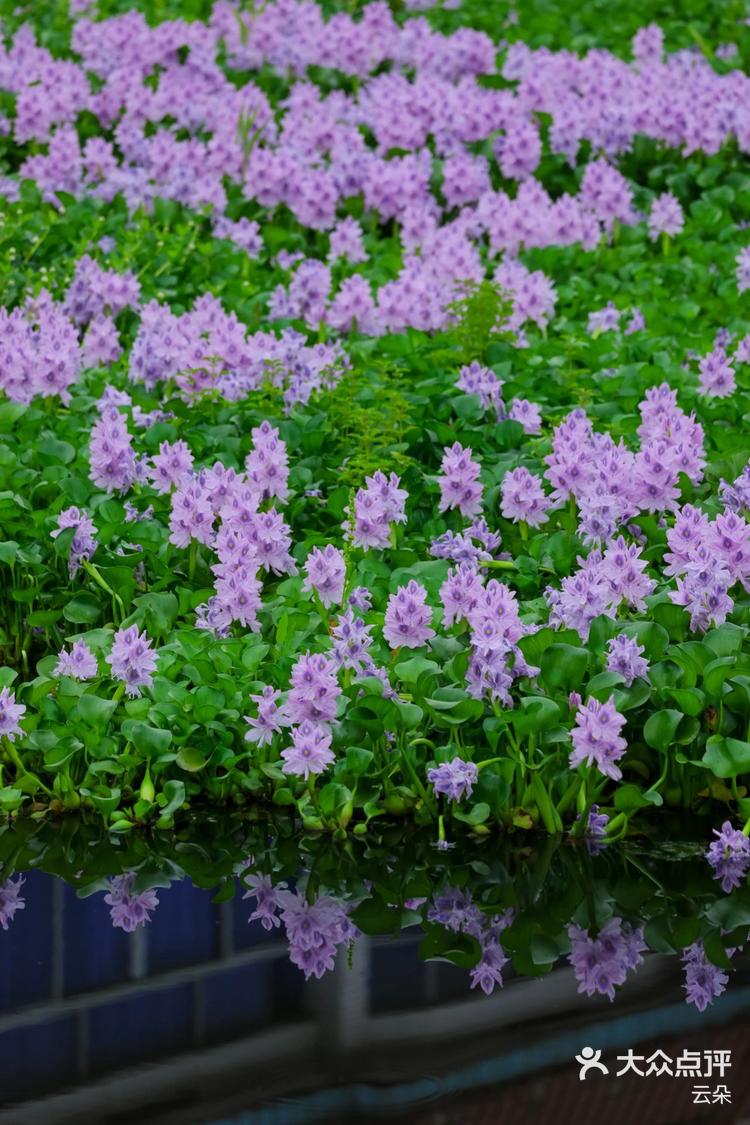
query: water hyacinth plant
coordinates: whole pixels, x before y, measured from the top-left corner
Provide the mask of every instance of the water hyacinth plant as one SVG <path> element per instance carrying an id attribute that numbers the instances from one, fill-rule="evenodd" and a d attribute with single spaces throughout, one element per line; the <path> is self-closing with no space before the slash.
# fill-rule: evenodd
<path id="1" fill-rule="evenodd" d="M 159 14 L 102 1 L 50 16 L 45 3 L 4 16 L 0 49 L 0 278 L 0 808 L 11 817 L 85 809 L 115 832 L 172 827 L 190 810 L 279 808 L 309 833 L 369 836 L 380 823 L 405 820 L 427 828 L 444 852 L 460 838 L 533 831 L 612 842 L 679 808 L 698 820 L 725 891 L 745 880 L 750 768 L 750 381 L 748 110 L 750 31 L 722 10 L 660 29 L 649 17 L 603 43 L 580 13 L 551 47 L 538 11 L 492 18 L 478 7 L 360 4 L 353 13 L 307 0 L 279 0 L 252 11 L 231 2 L 162 5 Z M 606 993 L 639 959 L 637 929 L 618 929 Z M 481 925 L 482 988 L 502 970 L 498 919 Z M 129 886 L 116 883 L 109 895 L 127 925 L 138 924 Z M 582 924 L 575 940 L 581 966 L 594 930 Z M 323 921 L 344 942 L 348 922 Z"/>

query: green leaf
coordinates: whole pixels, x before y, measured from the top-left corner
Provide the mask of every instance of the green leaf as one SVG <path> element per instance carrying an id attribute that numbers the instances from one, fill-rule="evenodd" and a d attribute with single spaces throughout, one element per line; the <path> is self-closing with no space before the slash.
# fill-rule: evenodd
<path id="1" fill-rule="evenodd" d="M 351 920 L 366 934 L 374 935 L 398 932 L 401 926 L 401 909 L 388 905 L 381 897 L 376 895 L 360 903 L 350 915 Z"/>
<path id="2" fill-rule="evenodd" d="M 718 777 L 725 779 L 735 778 L 744 773 L 750 771 L 750 743 L 718 735 L 714 735 L 707 740 L 707 748 L 702 758 L 702 762 Z"/>
<path id="3" fill-rule="evenodd" d="M 664 754 L 673 741 L 678 728 L 684 716 L 682 712 L 670 709 L 663 709 L 652 714 L 644 725 L 644 738 L 648 745 Z"/>
<path id="4" fill-rule="evenodd" d="M 540 662 L 541 674 L 550 689 L 569 692 L 579 687 L 582 683 L 588 666 L 589 654 L 587 649 L 567 644 L 554 643 L 548 646 L 541 655 Z"/>
<path id="5" fill-rule="evenodd" d="M 172 731 L 154 727 L 140 720 L 126 719 L 122 724 L 121 730 L 124 736 L 144 755 L 148 757 L 155 757 L 164 752 L 172 742 Z"/>
<path id="6" fill-rule="evenodd" d="M 455 933 L 443 926 L 428 923 L 424 926 L 425 936 L 419 945 L 419 955 L 422 960 L 448 961 L 464 969 L 470 969 L 477 965 L 481 957 L 482 950 L 477 939 L 466 933 Z"/>
<path id="7" fill-rule="evenodd" d="M 63 608 L 63 615 L 66 620 L 75 624 L 92 624 L 98 620 L 101 614 L 101 605 L 97 597 L 88 593 L 81 593 L 69 601 Z"/>
<path id="8" fill-rule="evenodd" d="M 404 684 L 416 684 L 422 675 L 428 673 L 437 675 L 440 671 L 440 667 L 435 661 L 431 660 L 424 656 L 415 656 L 408 660 L 399 662 L 395 667 L 396 674 Z"/>
<path id="9" fill-rule="evenodd" d="M 157 823 L 161 827 L 166 827 L 170 825 L 174 814 L 182 805 L 185 800 L 185 786 L 183 782 L 178 780 L 170 780 L 165 783 L 162 792 L 158 795 L 157 800 L 161 808 L 161 814 Z"/>
<path id="10" fill-rule="evenodd" d="M 362 747 L 354 746 L 347 747 L 345 758 L 345 768 L 347 773 L 355 777 L 359 777 L 366 774 L 374 758 L 374 753 L 370 750 Z"/>
<path id="11" fill-rule="evenodd" d="M 85 722 L 93 726 L 102 728 L 106 725 L 117 708 L 119 702 L 86 693 L 80 696 L 77 707 L 78 713 Z"/>
<path id="12" fill-rule="evenodd" d="M 191 746 L 182 746 L 177 754 L 176 759 L 177 764 L 183 769 L 189 772 L 197 772 L 204 768 L 208 760 L 210 755 L 206 755 L 196 748 Z"/>

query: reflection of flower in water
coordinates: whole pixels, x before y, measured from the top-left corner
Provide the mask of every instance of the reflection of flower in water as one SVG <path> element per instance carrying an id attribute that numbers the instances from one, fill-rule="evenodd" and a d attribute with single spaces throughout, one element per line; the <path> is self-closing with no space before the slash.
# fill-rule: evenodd
<path id="1" fill-rule="evenodd" d="M 728 974 L 707 960 L 702 942 L 699 941 L 683 950 L 682 959 L 685 969 L 686 1003 L 692 1003 L 701 1012 L 725 991 L 728 980 Z"/>
<path id="2" fill-rule="evenodd" d="M 11 878 L 0 884 L 0 925 L 4 930 L 8 930 L 8 925 L 13 919 L 17 910 L 25 909 L 25 901 L 20 895 L 20 889 L 24 882 L 23 876 L 19 875 L 15 881 Z"/>
<path id="3" fill-rule="evenodd" d="M 159 901 L 155 890 L 151 889 L 138 893 L 134 893 L 135 871 L 112 877 L 109 884 L 110 889 L 103 899 L 111 908 L 110 913 L 113 926 L 130 933 L 150 920 L 150 912 L 156 908 Z"/>
<path id="4" fill-rule="evenodd" d="M 490 918 L 473 902 L 471 893 L 447 885 L 434 900 L 428 912 L 428 921 L 437 922 L 445 926 L 451 931 L 467 933 L 478 941 L 482 951 L 479 963 L 471 972 L 471 988 L 479 985 L 488 996 L 496 985 L 503 986 L 502 970 L 509 960 L 502 948 L 499 937 L 502 931 L 513 922 L 514 914 L 512 908 Z"/>
<path id="5" fill-rule="evenodd" d="M 285 883 L 273 884 L 269 875 L 251 874 L 243 880 L 249 888 L 243 898 L 256 898 L 256 907 L 249 920 L 258 920 L 268 932 L 283 922 L 289 944 L 289 953 L 292 963 L 304 972 L 306 980 L 313 976 L 319 979 L 327 971 L 333 969 L 339 945 L 351 943 L 361 933 L 349 919 L 347 911 L 354 907 L 325 894 L 309 903 L 303 893 L 290 891 Z"/>
<path id="6" fill-rule="evenodd" d="M 306 980 L 311 976 L 319 978 L 333 967 L 339 944 L 352 942 L 361 933 L 349 919 L 344 905 L 330 896 L 323 895 L 312 903 L 308 903 L 302 894 L 284 890 L 277 895 L 281 905 L 281 918 L 285 925 L 289 946 L 290 960 L 305 973 Z"/>
<path id="7" fill-rule="evenodd" d="M 259 920 L 264 929 L 268 931 L 280 926 L 281 921 L 276 912 L 281 907 L 280 892 L 286 889 L 286 883 L 281 883 L 274 887 L 271 879 L 268 875 L 251 874 L 246 877 L 244 881 L 248 888 L 243 898 L 256 897 L 256 907 L 254 911 L 249 917 L 250 922 Z"/>
<path id="8" fill-rule="evenodd" d="M 713 829 L 717 839 L 710 844 L 706 854 L 707 861 L 714 869 L 715 878 L 720 879 L 723 892 L 728 893 L 743 882 L 750 862 L 750 840 L 742 831 L 733 828 L 731 822 L 726 820 L 720 830 Z"/>
<path id="9" fill-rule="evenodd" d="M 572 945 L 569 959 L 574 968 L 580 991 L 591 997 L 596 993 L 607 995 L 612 1002 L 615 995 L 615 986 L 625 983 L 628 971 L 636 969 L 643 961 L 642 952 L 648 948 L 643 940 L 643 928 L 634 928 L 618 917 L 612 917 L 600 931 L 597 939 L 590 938 L 588 931 L 576 925 L 568 926 L 568 932 Z"/>

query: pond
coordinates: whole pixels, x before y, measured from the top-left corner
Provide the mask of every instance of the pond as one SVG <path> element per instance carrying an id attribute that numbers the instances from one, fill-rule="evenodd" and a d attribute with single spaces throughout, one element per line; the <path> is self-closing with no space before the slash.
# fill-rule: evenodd
<path id="1" fill-rule="evenodd" d="M 656 849 L 648 839 L 615 845 L 524 837 L 437 849 L 431 838 L 390 828 L 366 843 L 299 835 L 290 819 L 252 821 L 222 817 L 186 825 L 179 834 L 113 836 L 80 818 L 39 825 L 23 820 L 0 835 L 3 887 L 0 896 L 0 1027 L 1 1123 L 142 1122 L 241 1125 L 388 1119 L 425 1125 L 506 1121 L 520 1125 L 608 1117 L 614 1122 L 740 1121 L 750 1105 L 750 977 L 741 945 L 750 927 L 747 892 L 723 893 L 705 859 L 705 843 L 687 841 Z"/>

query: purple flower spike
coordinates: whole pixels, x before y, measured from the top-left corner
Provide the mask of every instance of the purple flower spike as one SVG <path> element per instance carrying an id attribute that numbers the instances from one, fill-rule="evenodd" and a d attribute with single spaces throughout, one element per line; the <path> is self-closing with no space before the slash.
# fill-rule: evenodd
<path id="1" fill-rule="evenodd" d="M 103 899 L 111 908 L 110 913 L 113 926 L 121 929 L 128 933 L 132 933 L 140 926 L 150 921 L 150 914 L 158 905 L 159 901 L 155 890 L 151 889 L 138 893 L 133 892 L 135 873 L 131 872 L 112 877 L 110 881 L 110 889 Z"/>
<path id="2" fill-rule="evenodd" d="M 716 878 L 721 880 L 722 890 L 726 893 L 741 885 L 750 866 L 750 839 L 741 831 L 733 828 L 729 821 L 725 821 L 720 830 L 713 829 L 717 839 L 710 844 L 705 856 L 713 869 Z"/>
<path id="3" fill-rule="evenodd" d="M 428 780 L 433 786 L 435 794 L 446 796 L 449 800 L 458 801 L 470 796 L 478 778 L 478 769 L 474 763 L 465 761 L 458 757 L 454 757 L 451 761 L 442 763 L 437 767 L 429 769 L 427 773 Z"/>

